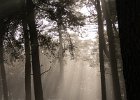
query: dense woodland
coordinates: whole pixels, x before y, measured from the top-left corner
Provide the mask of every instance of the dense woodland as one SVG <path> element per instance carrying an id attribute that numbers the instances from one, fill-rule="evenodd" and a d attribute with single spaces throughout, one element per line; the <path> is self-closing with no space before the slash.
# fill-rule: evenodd
<path id="1" fill-rule="evenodd" d="M 128 0 L 57 0 L 1 0 L 0 3 L 0 100 L 139 100 L 140 96 L 139 87 L 140 82 L 139 73 L 139 55 L 139 35 L 140 30 L 139 25 L 139 18 L 135 18 L 140 15 L 138 9 L 139 4 L 134 1 L 129 2 Z"/>

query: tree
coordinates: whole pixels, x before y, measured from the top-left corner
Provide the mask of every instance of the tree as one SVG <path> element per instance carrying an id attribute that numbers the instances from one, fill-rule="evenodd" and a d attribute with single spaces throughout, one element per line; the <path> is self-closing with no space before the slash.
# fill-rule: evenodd
<path id="1" fill-rule="evenodd" d="M 57 7 L 57 10 L 55 14 L 57 24 L 59 36 L 60 44 L 60 66 L 62 67 L 61 69 L 63 70 L 63 62 L 61 61 L 63 58 L 63 53 L 62 38 L 62 34 L 63 36 L 62 32 L 63 30 L 63 34 L 67 29 L 68 28 L 70 28 L 72 26 L 80 26 L 84 25 L 83 21 L 84 19 L 84 15 L 83 17 L 81 13 L 78 14 L 80 15 L 75 14 L 75 11 L 74 13 L 71 7 L 72 6 L 76 3 L 75 2 L 74 0 L 68 1 L 63 0 L 59 0 L 58 4 L 57 1 L 55 7 Z M 51 16 L 53 16 L 52 14 Z M 67 34 L 66 32 L 65 34 Z"/>
<path id="2" fill-rule="evenodd" d="M 110 56 L 107 44 L 106 45 L 106 40 L 104 34 L 103 35 L 102 39 L 103 43 L 102 46 L 103 44 L 103 49 L 105 54 L 108 59 L 110 58 Z M 94 5 L 96 9 L 97 12 L 96 3 L 95 5 L 95 0 L 88 0 L 92 2 L 92 5 Z M 90 13 L 94 16 L 95 16 L 95 19 L 97 15 L 98 16 L 98 13 L 96 16 L 96 14 L 94 14 Z M 103 11 L 102 12 L 104 15 Z M 89 1 L 89 3 L 90 3 L 90 2 Z M 101 8 L 102 8 L 102 7 L 101 6 Z"/>
<path id="3" fill-rule="evenodd" d="M 5 29 L 5 25 L 3 21 L 0 21 L 1 22 L 0 25 L 1 23 L 0 29 L 0 33 L 1 31 L 0 36 L 0 63 L 1 71 L 0 69 L 1 73 L 2 82 L 3 90 L 3 94 L 4 100 L 8 100 L 8 90 L 6 76 L 5 68 L 4 63 L 4 45 L 3 45 L 5 33 L 6 32 Z"/>
<path id="4" fill-rule="evenodd" d="M 27 28 L 27 21 L 26 23 L 27 20 L 26 15 L 25 17 L 22 21 L 23 28 L 24 34 L 24 38 L 25 52 L 25 95 L 26 93 L 25 97 L 26 95 L 26 100 L 31 100 L 31 66 L 30 51 L 30 43 L 29 34 L 29 30 Z"/>
<path id="5" fill-rule="evenodd" d="M 140 56 L 139 51 L 140 53 L 140 34 L 139 36 L 140 30 L 140 23 L 139 14 L 140 14 L 139 10 L 140 2 L 137 0 L 133 1 L 125 0 L 116 0 L 117 8 L 118 19 L 119 29 L 119 35 L 120 39 L 121 51 L 123 63 L 123 72 L 125 81 L 127 97 L 127 100 L 136 100 L 140 99 L 140 91 L 139 93 L 140 85 L 140 77 L 139 79 L 140 73 L 139 74 L 140 69 L 140 65 L 139 60 Z"/>
<path id="6" fill-rule="evenodd" d="M 112 28 L 112 24 L 111 17 L 109 7 L 108 8 L 107 2 L 106 2 L 103 0 L 102 1 L 103 11 L 107 26 L 107 31 L 109 46 L 110 59 L 111 69 L 113 81 L 114 95 L 115 100 L 121 100 L 122 98 L 121 99 L 120 85 L 119 81 L 118 70 L 116 56 L 115 48 L 114 33 Z"/>
<path id="7" fill-rule="evenodd" d="M 84 25 L 83 21 L 84 19 L 84 15 L 83 17 L 81 13 L 79 13 L 77 14 L 72 8 L 72 7 L 75 3 L 77 1 L 71 0 L 61 0 L 49 2 L 45 0 L 41 0 L 41 4 L 42 4 L 43 1 L 43 5 L 38 6 L 40 7 L 38 8 L 44 12 L 45 9 L 45 17 L 47 16 L 50 20 L 55 21 L 57 24 L 57 31 L 59 35 L 59 57 L 60 67 L 60 71 L 62 74 L 64 69 L 63 66 L 63 52 L 64 54 L 63 45 L 63 35 L 67 29 L 67 28 L 71 28 L 72 29 L 76 26 L 80 26 Z M 45 8 L 44 6 L 45 4 Z"/>
<path id="8" fill-rule="evenodd" d="M 2 79 L 0 74 L 0 99 L 2 99 Z M 1 73 L 1 68 L 0 71 Z"/>
<path id="9" fill-rule="evenodd" d="M 99 53 L 100 63 L 100 67 L 101 81 L 101 86 L 102 96 L 102 100 L 106 100 L 107 99 L 106 96 L 106 89 L 105 74 L 104 59 L 103 49 L 104 51 L 103 47 L 104 49 L 103 43 L 104 45 L 103 37 L 104 39 L 104 35 L 102 34 L 104 34 L 103 23 L 103 18 L 101 8 L 100 1 L 98 0 L 95 1 L 95 5 L 97 12 L 98 23 L 98 27 L 99 41 Z"/>
<path id="10" fill-rule="evenodd" d="M 37 30 L 36 31 L 35 16 L 34 9 L 34 5 L 32 1 L 33 0 L 27 0 L 27 18 L 28 18 L 27 20 L 28 22 L 30 35 L 31 47 L 32 63 L 33 77 L 34 84 L 35 100 L 43 100 L 43 93 L 41 79 L 40 63 L 39 58 L 39 52 L 38 37 L 37 39 L 38 35 Z"/>

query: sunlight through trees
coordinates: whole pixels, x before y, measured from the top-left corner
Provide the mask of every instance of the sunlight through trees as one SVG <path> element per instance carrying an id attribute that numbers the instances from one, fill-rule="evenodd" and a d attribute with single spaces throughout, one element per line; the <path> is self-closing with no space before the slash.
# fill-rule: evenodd
<path id="1" fill-rule="evenodd" d="M 126 100 L 125 82 L 125 78 L 123 76 L 123 70 L 120 45 L 117 16 L 116 5 L 114 0 L 14 0 L 16 1 L 8 0 L 2 0 L 0 4 L 0 74 L 0 100 L 94 100 Z"/>

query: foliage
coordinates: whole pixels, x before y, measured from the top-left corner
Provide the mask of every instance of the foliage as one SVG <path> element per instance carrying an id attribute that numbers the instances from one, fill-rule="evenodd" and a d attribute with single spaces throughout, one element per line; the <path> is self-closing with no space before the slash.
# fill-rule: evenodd
<path id="1" fill-rule="evenodd" d="M 46 17 L 52 20 L 53 21 L 57 22 L 57 24 L 59 24 L 63 25 L 63 27 L 67 28 L 65 27 L 76 26 L 80 26 L 78 25 L 83 26 L 84 24 L 84 22 L 83 22 L 85 18 L 80 12 L 76 12 L 74 8 L 74 2 L 75 4 L 74 0 L 61 0 L 57 1 L 52 0 L 48 1 L 42 1 L 43 3 L 38 6 L 39 13 L 43 13 L 39 16 L 42 16 L 43 19 L 43 17 L 46 18 Z"/>

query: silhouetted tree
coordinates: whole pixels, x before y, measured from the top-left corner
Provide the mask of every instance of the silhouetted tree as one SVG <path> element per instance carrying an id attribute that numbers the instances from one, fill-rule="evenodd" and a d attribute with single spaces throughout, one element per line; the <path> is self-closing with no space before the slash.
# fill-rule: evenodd
<path id="1" fill-rule="evenodd" d="M 140 13 L 139 8 L 140 4 L 139 0 L 129 1 L 131 0 L 116 0 L 117 6 L 118 21 L 119 25 L 119 32 L 121 48 L 122 59 L 123 61 L 123 72 L 125 81 L 127 97 L 127 100 L 136 100 L 140 99 L 140 77 L 139 79 L 140 73 L 140 60 L 139 62 L 140 54 L 140 27 L 140 17 L 139 19 Z"/>
<path id="2" fill-rule="evenodd" d="M 95 6 L 97 11 L 98 24 L 98 28 L 99 40 L 99 52 L 100 66 L 101 81 L 101 86 L 102 96 L 102 100 L 106 100 L 107 99 L 106 94 L 106 89 L 105 74 L 104 59 L 104 53 L 103 55 L 104 45 L 103 47 L 104 43 L 104 40 L 103 42 L 104 34 L 103 36 L 104 32 L 103 19 L 101 7 L 100 2 L 99 0 L 95 0 L 94 4 L 95 2 Z"/>
<path id="3" fill-rule="evenodd" d="M 102 45 L 103 45 L 103 49 L 106 56 L 108 59 L 110 58 L 110 54 L 109 53 L 108 47 L 106 43 L 106 40 L 104 34 L 103 34 L 103 38 L 102 38 L 103 44 Z M 95 7 L 96 8 L 96 5 L 95 5 L 95 0 L 89 0 L 89 3 L 90 3 L 90 1 L 92 2 L 92 5 L 94 5 Z M 93 15 L 96 18 L 96 16 L 98 16 L 98 14 L 97 15 L 96 14 Z M 103 13 L 103 11 L 102 12 Z M 96 9 L 97 10 L 97 9 Z"/>
<path id="4" fill-rule="evenodd" d="M 1 74 L 0 77 L 0 99 L 2 100 L 2 83 Z M 1 68 L 0 71 L 1 73 Z"/>
<path id="5" fill-rule="evenodd" d="M 4 100 L 8 100 L 8 90 L 6 76 L 5 68 L 4 63 L 4 43 L 3 45 L 4 41 L 4 38 L 6 30 L 4 29 L 6 29 L 5 26 L 6 28 L 4 21 L 1 20 L 0 23 L 0 63 L 1 71 L 0 69 L 1 73 L 2 84 L 3 90 L 3 94 Z"/>
<path id="6" fill-rule="evenodd" d="M 117 62 L 116 55 L 115 47 L 114 34 L 112 26 L 111 16 L 110 12 L 111 13 L 109 9 L 110 9 L 108 5 L 107 5 L 108 3 L 103 0 L 102 1 L 103 11 L 106 22 L 107 27 L 107 31 L 109 46 L 110 60 L 111 68 L 113 83 L 114 92 L 115 100 L 119 100 L 123 99 L 121 97 L 120 86 L 118 72 Z"/>
<path id="7" fill-rule="evenodd" d="M 71 28 L 71 29 L 75 27 L 76 26 L 80 26 L 84 25 L 83 21 L 84 19 L 84 15 L 83 17 L 81 13 L 80 12 L 77 16 L 75 13 L 72 9 L 71 6 L 75 4 L 76 1 L 72 0 L 61 0 L 50 2 L 49 2 L 45 0 L 40 0 L 45 3 L 47 7 L 46 6 L 46 11 L 45 11 L 49 19 L 53 20 L 51 21 L 56 21 L 57 23 L 58 32 L 57 30 L 58 34 L 59 32 L 59 41 L 60 45 L 59 52 L 60 68 L 60 72 L 64 73 L 63 72 L 64 68 L 63 67 L 63 50 L 64 52 L 63 48 L 62 43 L 63 37 L 62 39 L 63 34 L 66 30 L 67 28 Z"/>
<path id="8" fill-rule="evenodd" d="M 38 34 L 36 28 L 35 20 L 34 5 L 32 1 L 33 0 L 27 0 L 27 19 L 28 17 L 27 21 L 29 26 L 30 37 L 31 45 L 31 50 L 32 62 L 33 78 L 34 84 L 35 100 L 43 100 L 43 93 L 41 79 L 40 63 L 39 56 L 39 49 L 38 38 Z"/>
<path id="9" fill-rule="evenodd" d="M 26 93 L 25 97 L 26 95 L 26 100 L 31 100 L 31 66 L 30 51 L 30 43 L 29 32 L 27 24 L 27 20 L 26 15 L 25 17 L 22 21 L 23 28 L 24 34 L 24 38 L 25 52 L 25 95 Z"/>

